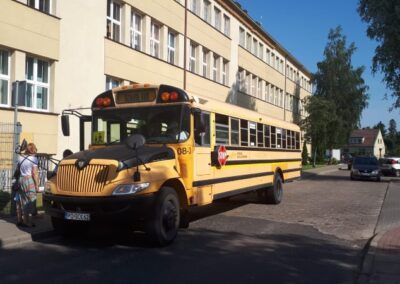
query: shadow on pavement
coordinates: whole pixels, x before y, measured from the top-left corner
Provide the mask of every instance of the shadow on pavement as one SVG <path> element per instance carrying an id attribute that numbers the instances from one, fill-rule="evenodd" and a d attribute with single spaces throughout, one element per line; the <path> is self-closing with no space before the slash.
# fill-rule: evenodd
<path id="1" fill-rule="evenodd" d="M 56 279 L 58 283 L 73 282 L 120 283 L 202 283 L 207 282 L 244 283 L 334 283 L 353 282 L 356 268 L 354 264 L 359 260 L 358 251 L 325 238 L 322 234 L 316 237 L 280 232 L 273 234 L 260 233 L 256 234 L 251 232 L 249 220 L 245 220 L 241 232 L 229 230 L 209 230 L 197 228 L 181 232 L 174 244 L 164 248 L 150 248 L 145 245 L 144 235 L 140 234 L 115 236 L 107 240 L 95 238 L 90 240 L 63 240 L 60 247 L 57 243 L 48 242 L 49 246 L 32 246 L 24 248 L 3 250 L 0 256 L 0 277 L 2 283 L 13 282 L 21 282 L 41 276 L 41 283 L 50 283 Z M 259 226 L 276 226 L 270 222 L 262 221 Z M 25 272 L 21 273 L 21 267 L 25 267 Z M 47 277 L 42 277 L 45 269 Z"/>

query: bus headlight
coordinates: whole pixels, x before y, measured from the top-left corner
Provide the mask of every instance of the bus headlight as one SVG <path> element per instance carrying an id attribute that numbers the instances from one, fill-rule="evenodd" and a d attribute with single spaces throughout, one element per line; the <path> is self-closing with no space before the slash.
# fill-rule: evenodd
<path id="1" fill-rule="evenodd" d="M 134 194 L 138 192 L 142 191 L 149 187 L 150 183 L 138 183 L 134 184 L 124 184 L 117 186 L 117 188 L 113 191 L 112 195 L 123 195 Z"/>
<path id="2" fill-rule="evenodd" d="M 44 192 L 47 193 L 51 193 L 51 186 L 49 181 L 45 182 L 44 188 Z"/>

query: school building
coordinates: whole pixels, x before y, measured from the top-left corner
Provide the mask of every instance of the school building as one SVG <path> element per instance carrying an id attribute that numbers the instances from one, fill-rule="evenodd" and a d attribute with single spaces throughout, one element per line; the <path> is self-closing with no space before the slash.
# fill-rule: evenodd
<path id="1" fill-rule="evenodd" d="M 304 113 L 301 100 L 311 95 L 312 86 L 310 81 L 311 73 L 277 41 L 234 0 L 84 0 L 1 0 L 0 6 L 0 122 L 13 122 L 14 112 L 12 93 L 12 83 L 16 81 L 26 81 L 26 91 L 19 101 L 18 118 L 22 125 L 21 137 L 37 144 L 39 152 L 54 153 L 58 158 L 66 147 L 76 152 L 79 148 L 78 120 L 71 120 L 71 137 L 62 137 L 59 117 L 63 109 L 89 107 L 95 96 L 105 90 L 121 84 L 140 83 L 168 84 L 183 88 L 190 94 L 208 97 L 244 107 L 286 121 L 298 123 Z M 83 113 L 89 114 L 89 110 L 82 110 Z"/>

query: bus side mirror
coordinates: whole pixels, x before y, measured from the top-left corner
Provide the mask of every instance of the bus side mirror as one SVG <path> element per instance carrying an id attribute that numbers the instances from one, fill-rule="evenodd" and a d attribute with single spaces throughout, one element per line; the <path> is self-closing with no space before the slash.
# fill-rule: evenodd
<path id="1" fill-rule="evenodd" d="M 63 115 L 62 114 L 61 119 L 62 132 L 64 136 L 70 136 L 70 132 L 69 117 L 68 115 Z"/>

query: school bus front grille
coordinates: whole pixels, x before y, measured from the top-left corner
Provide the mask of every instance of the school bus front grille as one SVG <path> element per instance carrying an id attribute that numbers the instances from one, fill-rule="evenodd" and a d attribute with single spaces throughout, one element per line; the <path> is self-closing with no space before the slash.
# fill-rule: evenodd
<path id="1" fill-rule="evenodd" d="M 58 169 L 57 176 L 57 184 L 60 191 L 73 192 L 98 193 L 102 191 L 108 176 L 109 168 L 107 165 L 88 165 L 84 168 L 80 170 L 74 165 L 60 165 Z"/>

